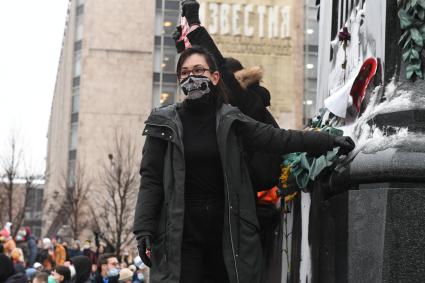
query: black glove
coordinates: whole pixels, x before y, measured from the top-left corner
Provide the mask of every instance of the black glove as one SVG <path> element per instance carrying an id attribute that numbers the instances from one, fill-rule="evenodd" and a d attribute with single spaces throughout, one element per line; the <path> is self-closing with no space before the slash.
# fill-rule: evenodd
<path id="1" fill-rule="evenodd" d="M 182 17 L 185 17 L 190 27 L 191 26 L 195 24 L 200 24 L 199 14 L 199 10 L 200 6 L 198 2 L 194 0 L 186 0 L 182 2 Z"/>
<path id="2" fill-rule="evenodd" d="M 180 53 L 184 51 L 185 49 L 185 45 L 183 40 L 179 40 L 182 30 L 182 28 L 179 24 L 179 26 L 177 26 L 175 30 L 172 34 L 172 38 L 174 39 L 177 52 Z"/>
<path id="3" fill-rule="evenodd" d="M 152 267 L 152 264 L 150 259 L 151 247 L 152 238 L 151 234 L 147 233 L 140 233 L 142 234 L 136 236 L 137 238 L 138 246 L 137 246 L 140 258 L 142 259 L 143 263 L 147 265 L 148 267 Z"/>
<path id="4" fill-rule="evenodd" d="M 353 140 L 348 136 L 336 136 L 334 140 L 334 146 L 336 147 L 340 147 L 339 151 L 338 152 L 339 155 L 346 155 L 350 152 L 355 148 L 355 144 Z"/>

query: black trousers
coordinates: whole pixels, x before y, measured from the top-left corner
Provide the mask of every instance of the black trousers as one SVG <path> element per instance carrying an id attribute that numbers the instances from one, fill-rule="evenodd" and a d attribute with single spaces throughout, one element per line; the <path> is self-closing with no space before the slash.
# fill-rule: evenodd
<path id="1" fill-rule="evenodd" d="M 180 283 L 202 283 L 229 282 L 224 262 L 222 250 L 222 239 L 224 215 L 224 203 L 220 201 L 205 201 L 193 202 L 193 201 L 185 205 L 185 214 L 184 229 L 182 247 L 181 278 Z"/>

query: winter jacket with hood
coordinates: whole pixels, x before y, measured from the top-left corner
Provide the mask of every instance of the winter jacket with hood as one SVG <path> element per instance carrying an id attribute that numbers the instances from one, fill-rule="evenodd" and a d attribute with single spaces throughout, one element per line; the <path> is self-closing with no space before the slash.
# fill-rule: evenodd
<path id="1" fill-rule="evenodd" d="M 262 251 L 259 235 L 259 226 L 256 214 L 255 199 L 243 152 L 249 149 L 272 152 L 279 154 L 290 152 L 305 151 L 315 154 L 324 152 L 333 148 L 334 140 L 331 136 L 315 132 L 306 132 L 278 129 L 254 120 L 242 114 L 240 110 L 225 103 L 216 112 L 216 126 L 217 140 L 224 174 L 225 213 L 223 231 L 223 255 L 230 282 L 256 283 L 263 281 L 263 270 Z M 185 205 L 184 197 L 185 177 L 185 161 L 182 137 L 183 129 L 177 110 L 182 104 L 178 104 L 154 110 L 148 118 L 144 132 L 146 136 L 141 165 L 141 183 L 135 212 L 134 231 L 137 235 L 148 234 L 153 235 L 151 283 L 160 282 L 178 283 L 180 279 L 181 251 Z"/>
<path id="2" fill-rule="evenodd" d="M 90 282 L 89 277 L 90 279 L 91 267 L 92 264 L 90 260 L 87 256 L 82 255 L 80 256 L 76 256 L 71 258 L 70 260 L 75 269 L 76 272 L 73 283 L 86 283 Z"/>

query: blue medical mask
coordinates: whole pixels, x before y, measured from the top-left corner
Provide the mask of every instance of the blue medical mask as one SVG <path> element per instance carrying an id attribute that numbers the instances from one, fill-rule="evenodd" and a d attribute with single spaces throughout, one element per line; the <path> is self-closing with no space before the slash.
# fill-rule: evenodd
<path id="1" fill-rule="evenodd" d="M 115 277 L 119 276 L 119 274 L 120 270 L 117 268 L 112 268 L 114 269 L 110 269 L 107 274 L 108 277 Z"/>
<path id="2" fill-rule="evenodd" d="M 57 283 L 55 279 L 51 274 L 49 277 L 48 275 L 48 283 Z"/>

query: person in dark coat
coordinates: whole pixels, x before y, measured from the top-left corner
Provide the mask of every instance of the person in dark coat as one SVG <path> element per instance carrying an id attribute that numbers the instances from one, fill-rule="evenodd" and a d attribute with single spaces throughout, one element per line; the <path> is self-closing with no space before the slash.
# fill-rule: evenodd
<path id="1" fill-rule="evenodd" d="M 91 268 L 91 261 L 87 256 L 81 255 L 80 256 L 76 256 L 71 258 L 70 261 L 72 265 L 75 270 L 75 274 L 73 282 L 76 283 L 89 283 L 91 282 L 89 278 L 90 278 Z"/>
<path id="2" fill-rule="evenodd" d="M 255 198 L 244 155 L 245 150 L 271 152 L 278 154 L 303 151 L 313 154 L 323 153 L 336 147 L 340 147 L 341 153 L 346 154 L 355 147 L 350 137 L 336 137 L 318 132 L 308 132 L 279 129 L 257 121 L 245 115 L 238 109 L 228 104 L 215 60 L 207 51 L 199 47 L 193 47 L 182 52 L 177 65 L 177 75 L 186 98 L 183 102 L 163 108 L 153 110 L 147 121 L 143 132 L 146 137 L 140 171 L 141 183 L 137 202 L 133 229 L 138 241 L 139 254 L 146 265 L 151 266 L 151 282 L 255 282 L 262 282 L 263 276 L 262 252 L 255 206 Z"/>
<path id="3" fill-rule="evenodd" d="M 28 247 L 29 252 L 28 261 L 28 266 L 32 267 L 35 262 L 37 255 L 37 245 L 35 237 L 33 236 L 29 227 L 25 227 L 26 233 L 26 239 Z"/>
<path id="4" fill-rule="evenodd" d="M 7 283 L 27 283 L 28 281 L 26 274 L 24 265 L 19 263 L 14 265 L 14 274 L 8 278 L 7 279 L 7 280 L 3 282 Z"/>
<path id="5" fill-rule="evenodd" d="M 15 273 L 14 266 L 12 260 L 7 256 L 4 253 L 0 252 L 0 283 L 2 283 L 4 282 Z"/>
<path id="6" fill-rule="evenodd" d="M 279 128 L 278 124 L 267 108 L 270 104 L 271 96 L 269 91 L 259 83 L 263 76 L 263 69 L 258 66 L 248 68 L 244 68 L 240 62 L 234 58 L 225 58 L 206 29 L 201 24 L 199 17 L 199 3 L 194 0 L 187 0 L 182 2 L 182 15 L 186 18 L 188 23 L 191 27 L 191 31 L 186 36 L 191 45 L 201 46 L 207 50 L 213 56 L 216 61 L 220 75 L 224 83 L 229 90 L 229 103 L 233 106 L 238 107 L 242 113 L 260 122 Z M 269 189 L 275 186 L 280 175 L 280 167 L 281 159 L 278 155 L 258 152 L 252 152 L 247 157 L 249 165 L 250 174 L 254 189 L 258 191 Z M 177 51 L 182 51 L 181 45 L 178 40 L 176 43 Z M 177 28 L 177 31 L 174 36 L 177 39 L 180 35 L 178 31 L 182 29 Z"/>
<path id="7" fill-rule="evenodd" d="M 103 253 L 105 254 L 101 254 L 98 260 L 97 265 L 97 270 L 96 275 L 94 281 L 94 283 L 118 283 L 120 269 L 119 268 L 119 263 L 117 258 L 115 254 L 109 253 Z"/>

